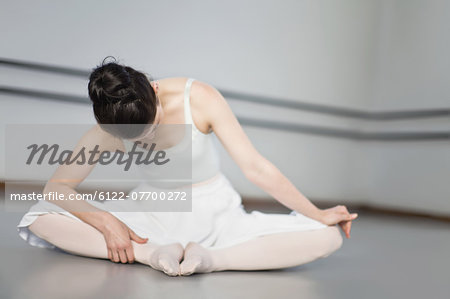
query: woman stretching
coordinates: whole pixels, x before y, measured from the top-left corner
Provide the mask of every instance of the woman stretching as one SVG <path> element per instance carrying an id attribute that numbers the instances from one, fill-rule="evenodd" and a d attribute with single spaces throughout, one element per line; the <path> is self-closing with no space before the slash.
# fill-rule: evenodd
<path id="1" fill-rule="evenodd" d="M 58 201 L 54 203 L 41 201 L 33 206 L 23 217 L 18 225 L 19 235 L 32 245 L 60 250 L 77 255 L 110 260 L 114 262 L 128 263 L 139 262 L 172 276 L 228 270 L 253 270 L 274 269 L 297 266 L 328 256 L 341 247 L 343 240 L 338 225 L 349 239 L 352 220 L 356 219 L 357 214 L 350 214 L 345 206 L 340 205 L 327 209 L 318 209 L 270 162 L 263 157 L 252 145 L 223 97 L 216 89 L 205 83 L 191 78 L 178 77 L 152 81 L 146 74 L 115 62 L 104 63 L 92 70 L 89 80 L 88 90 L 97 124 L 82 137 L 74 150 L 99 146 L 100 152 L 128 152 L 131 141 L 151 144 L 158 125 L 191 124 L 192 130 L 192 168 L 192 212 L 108 211 L 108 205 L 92 201 Z M 279 214 L 267 214 L 256 211 L 248 213 L 243 209 L 240 197 L 219 169 L 219 163 L 212 139 L 213 132 L 248 179 L 292 211 L 289 215 Z M 60 165 L 44 188 L 44 193 L 53 192 L 63 193 L 67 197 L 72 194 L 77 195 L 75 189 L 88 175 L 96 164 L 74 164 Z M 150 125 L 136 138 L 125 138 L 119 134 L 113 134 L 104 128 L 106 124 L 146 124 Z M 141 183 L 134 191 L 145 191 L 146 185 Z"/>

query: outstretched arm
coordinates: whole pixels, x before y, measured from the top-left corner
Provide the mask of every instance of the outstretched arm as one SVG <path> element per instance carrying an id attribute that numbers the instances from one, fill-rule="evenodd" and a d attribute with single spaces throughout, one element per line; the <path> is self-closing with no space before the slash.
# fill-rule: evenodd
<path id="1" fill-rule="evenodd" d="M 196 92 L 195 94 L 199 103 L 203 103 L 200 109 L 210 127 L 215 133 L 227 151 L 243 172 L 248 179 L 273 197 L 278 201 L 287 207 L 311 218 L 327 224 L 333 224 L 340 223 L 348 238 L 349 237 L 351 221 L 356 217 L 349 214 L 345 207 L 339 206 L 345 208 L 336 208 L 324 210 L 319 209 L 304 196 L 277 167 L 259 153 L 254 147 L 237 120 L 223 96 L 213 87 L 205 83 L 197 81 Z"/>

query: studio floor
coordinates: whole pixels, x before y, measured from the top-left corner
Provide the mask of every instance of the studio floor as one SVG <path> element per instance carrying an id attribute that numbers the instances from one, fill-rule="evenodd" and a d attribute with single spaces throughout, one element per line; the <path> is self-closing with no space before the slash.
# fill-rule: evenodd
<path id="1" fill-rule="evenodd" d="M 16 213 L 1 211 L 0 216 L 0 298 L 184 298 L 309 298 L 353 298 L 449 298 L 450 290 L 450 224 L 442 221 L 417 217 L 390 216 L 358 211 L 360 217 L 353 223 L 351 239 L 345 239 L 342 248 L 326 258 L 293 268 L 281 270 L 244 272 L 231 271 L 206 274 L 198 274 L 187 277 L 169 277 L 144 265 L 138 264 L 115 264 L 107 260 L 87 258 L 30 246 L 19 237 L 15 227 L 23 213 Z"/>

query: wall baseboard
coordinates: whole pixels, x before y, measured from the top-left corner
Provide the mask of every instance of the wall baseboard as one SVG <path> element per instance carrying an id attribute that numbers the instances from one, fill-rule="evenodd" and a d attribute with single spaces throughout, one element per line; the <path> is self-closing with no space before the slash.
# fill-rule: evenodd
<path id="1" fill-rule="evenodd" d="M 399 209 L 383 206 L 379 206 L 375 204 L 370 204 L 354 202 L 346 202 L 344 199 L 339 201 L 339 205 L 345 205 L 350 212 L 364 213 L 368 213 L 380 216 L 414 217 L 430 219 L 446 222 L 450 223 L 450 215 L 438 215 L 429 213 Z M 243 203 L 247 210 L 258 209 L 269 212 L 286 213 L 290 211 L 290 210 L 277 201 L 258 198 L 243 198 Z M 336 201 L 326 200 L 318 200 L 310 197 L 310 201 L 314 203 L 319 209 L 324 209 L 336 206 Z"/>
<path id="2" fill-rule="evenodd" d="M 373 204 L 346 202 L 345 199 L 339 201 L 341 205 L 345 205 L 350 212 L 365 213 L 370 213 L 375 215 L 384 216 L 411 217 L 416 217 L 436 220 L 450 223 L 450 215 L 439 215 L 428 213 L 424 213 L 416 211 L 411 211 L 400 209 L 395 209 L 390 207 L 380 206 Z M 266 212 L 279 213 L 287 213 L 291 211 L 276 200 L 267 200 L 267 198 L 248 198 L 244 197 L 242 200 L 246 210 L 261 210 Z M 326 200 L 319 200 L 311 198 L 310 200 L 320 209 L 326 209 L 337 205 L 336 201 Z M 5 201 L 5 182 L 0 182 L 0 201 Z M 83 192 L 93 192 L 93 190 L 83 189 Z M 36 187 L 36 185 L 24 185 L 24 187 Z"/>

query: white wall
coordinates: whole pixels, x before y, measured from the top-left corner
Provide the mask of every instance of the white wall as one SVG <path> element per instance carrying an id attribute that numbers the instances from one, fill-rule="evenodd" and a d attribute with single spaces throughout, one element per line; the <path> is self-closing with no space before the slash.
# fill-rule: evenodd
<path id="1" fill-rule="evenodd" d="M 372 0 L 310 1 L 193 1 L 17 1 L 4 4 L 0 13 L 0 27 L 2 38 L 0 56 L 85 69 L 94 68 L 106 55 L 114 55 L 123 62 L 157 77 L 182 76 L 194 77 L 220 88 L 341 107 L 378 110 L 449 107 L 448 72 L 448 36 L 445 29 L 449 27 L 448 1 L 378 1 Z M 450 193 L 444 179 L 450 176 L 445 142 L 363 142 L 337 138 L 244 127 L 259 150 L 277 165 L 299 188 L 307 197 L 318 200 L 355 201 L 442 213 L 450 213 Z M 280 119 L 301 124 L 372 131 L 448 130 L 450 121 L 446 118 L 405 121 L 367 121 L 237 102 L 230 98 L 230 104 L 237 115 L 265 119 Z M 0 84 L 87 95 L 86 81 L 69 79 L 63 76 L 45 75 L 2 67 L 0 71 Z M 2 101 L 0 114 L 2 123 L 34 121 L 39 122 L 61 122 L 60 112 L 65 110 L 51 102 L 44 107 L 42 102 L 1 95 Z M 242 178 L 242 175 L 222 150 L 224 171 L 244 196 L 266 196 Z M 62 119 L 75 122 L 91 118 L 90 109 L 77 107 Z M 409 178 L 411 186 L 420 186 L 421 192 L 405 191 L 406 183 L 399 178 Z M 20 108 L 24 112 L 14 113 Z"/>
<path id="2" fill-rule="evenodd" d="M 417 0 L 383 0 L 380 12 L 380 22 L 377 45 L 376 60 L 376 74 L 374 84 L 374 96 L 370 106 L 373 110 L 424 109 L 449 107 L 450 101 L 449 97 L 450 93 L 450 61 L 449 57 L 450 49 L 450 37 L 448 30 L 450 23 L 450 2 L 445 0 L 431 0 L 427 1 Z"/>
<path id="3" fill-rule="evenodd" d="M 0 55 L 4 57 L 26 59 L 88 69 L 96 65 L 107 55 L 115 55 L 125 62 L 159 77 L 172 76 L 191 76 L 224 88 L 310 101 L 348 107 L 365 107 L 371 80 L 371 67 L 373 52 L 373 36 L 377 19 L 378 4 L 368 0 L 359 0 L 330 2 L 289 0 L 279 1 L 236 0 L 226 1 L 145 1 L 11 1 L 3 5 L 0 14 L 0 28 L 3 40 Z"/>
<path id="4" fill-rule="evenodd" d="M 450 26 L 450 2 L 443 0 L 422 1 L 418 0 L 383 0 L 379 17 L 380 21 L 375 62 L 374 94 L 370 106 L 373 111 L 408 110 L 450 108 L 450 36 L 447 31 Z M 448 214 L 450 205 L 450 139 L 438 141 L 404 142 L 367 142 L 368 156 L 370 163 L 368 198 L 370 203 L 398 208 Z M 419 131 L 443 131 L 450 132 L 450 115 L 441 117 L 377 122 L 368 122 L 367 126 L 374 130 Z"/>

